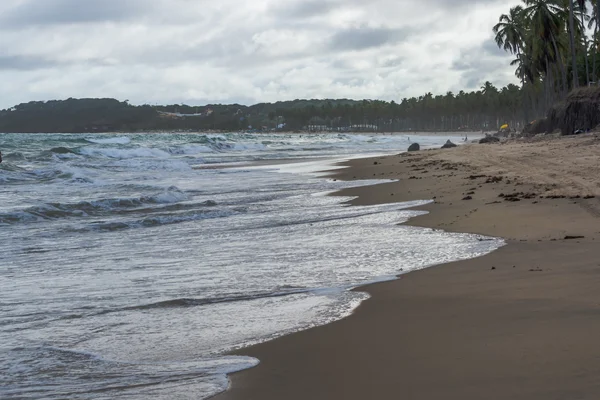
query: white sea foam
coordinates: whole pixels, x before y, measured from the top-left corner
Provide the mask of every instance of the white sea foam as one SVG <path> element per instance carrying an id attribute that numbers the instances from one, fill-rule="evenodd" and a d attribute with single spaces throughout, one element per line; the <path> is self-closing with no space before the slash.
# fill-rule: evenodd
<path id="1" fill-rule="evenodd" d="M 115 137 L 111 138 L 91 138 L 85 139 L 89 142 L 97 144 L 129 144 L 132 140 L 128 137 Z"/>
<path id="2" fill-rule="evenodd" d="M 114 161 L 109 164 L 109 166 L 123 168 L 128 170 L 149 171 L 178 171 L 183 172 L 193 170 L 189 163 L 185 162 L 184 160 L 174 159 L 142 158 L 125 158 Z M 198 163 L 201 163 L 201 160 L 194 160 Z"/>
<path id="3" fill-rule="evenodd" d="M 151 201 L 164 204 L 181 202 L 189 199 L 186 193 L 185 193 L 176 187 L 171 187 L 164 192 L 150 197 Z"/>
<path id="4" fill-rule="evenodd" d="M 247 151 L 251 150 L 255 151 L 259 150 L 263 150 L 267 148 L 268 147 L 261 143 L 238 143 L 231 146 L 231 150 L 238 151 Z"/>
<path id="5" fill-rule="evenodd" d="M 102 156 L 110 158 L 121 159 L 146 158 L 169 158 L 170 154 L 163 150 L 155 148 L 150 148 L 142 147 L 125 149 L 105 148 L 86 147 L 79 150 L 80 154 L 91 156 Z"/>
<path id="6" fill-rule="evenodd" d="M 172 153 L 177 154 L 193 155 L 197 154 L 210 153 L 214 153 L 215 151 L 214 149 L 208 146 L 204 145 L 184 145 L 186 146 L 179 147 L 171 150 Z"/>

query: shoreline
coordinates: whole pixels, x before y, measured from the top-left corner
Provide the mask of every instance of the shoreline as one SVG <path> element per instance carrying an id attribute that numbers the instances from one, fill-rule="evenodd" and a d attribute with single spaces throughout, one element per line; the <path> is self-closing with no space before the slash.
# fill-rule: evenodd
<path id="1" fill-rule="evenodd" d="M 594 317 L 600 297 L 596 289 L 600 283 L 599 250 L 594 245 L 599 236 L 600 204 L 597 199 L 583 197 L 597 195 L 598 182 L 587 182 L 582 175 L 591 172 L 582 165 L 573 165 L 572 179 L 560 180 L 555 177 L 565 162 L 552 159 L 565 144 L 573 145 L 568 158 L 581 158 L 583 138 L 538 144 L 510 143 L 506 145 L 481 146 L 354 160 L 343 163 L 351 168 L 334 171 L 336 179 L 394 178 L 394 182 L 342 190 L 336 195 L 357 196 L 350 204 L 374 204 L 434 198 L 435 202 L 419 208 L 430 213 L 410 219 L 406 224 L 454 232 L 466 232 L 506 238 L 507 245 L 483 257 L 435 266 L 403 275 L 399 279 L 356 288 L 371 295 L 348 318 L 233 352 L 238 355 L 249 355 L 261 361 L 258 367 L 232 374 L 230 390 L 213 397 L 217 399 L 324 399 L 395 398 L 426 399 L 517 398 L 528 399 L 569 398 L 596 398 L 599 394 L 600 351 L 595 349 L 595 338 L 600 332 L 600 324 Z M 590 156 L 599 155 L 597 143 L 584 143 Z"/>
<path id="2" fill-rule="evenodd" d="M 359 131 L 270 131 L 258 132 L 236 131 L 221 131 L 217 130 L 195 131 L 159 130 L 145 130 L 143 131 L 108 131 L 86 132 L 0 132 L 0 134 L 26 134 L 43 135 L 47 134 L 54 135 L 67 135 L 80 134 L 99 135 L 156 134 L 189 134 L 210 135 L 233 134 L 254 134 L 261 135 L 270 134 L 293 135 L 311 135 L 334 134 L 363 135 L 367 135 L 388 136 L 392 135 L 407 136 L 441 136 L 454 135 L 458 136 L 471 135 L 477 135 L 482 136 L 486 134 L 493 134 L 497 131 L 392 131 L 388 132 L 376 131 L 371 132 L 367 131 L 363 132 Z"/>

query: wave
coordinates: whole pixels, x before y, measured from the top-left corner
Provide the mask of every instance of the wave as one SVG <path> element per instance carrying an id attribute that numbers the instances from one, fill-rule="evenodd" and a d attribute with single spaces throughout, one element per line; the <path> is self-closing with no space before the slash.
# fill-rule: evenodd
<path id="1" fill-rule="evenodd" d="M 129 311 L 178 308 L 184 308 L 208 305 L 215 304 L 248 301 L 267 298 L 271 298 L 310 293 L 312 289 L 303 287 L 291 286 L 282 286 L 272 291 L 247 294 L 237 294 L 205 298 L 180 298 L 133 306 L 101 311 L 94 315 L 100 315 L 118 312 Z"/>
<path id="2" fill-rule="evenodd" d="M 56 219 L 68 217 L 80 217 L 118 213 L 133 208 L 139 208 L 145 205 L 157 205 L 178 203 L 189 199 L 188 195 L 176 187 L 169 187 L 166 191 L 152 195 L 133 198 L 119 198 L 84 201 L 76 203 L 47 203 L 29 208 L 8 213 L 0 214 L 0 224 L 12 224 L 26 222 L 31 222 Z M 200 206 L 211 207 L 216 205 L 216 202 L 209 200 L 202 203 L 192 205 L 195 207 Z"/>
<path id="3" fill-rule="evenodd" d="M 240 143 L 238 144 L 234 144 L 227 147 L 229 149 L 235 151 L 239 151 L 258 150 L 263 150 L 267 148 L 267 146 L 261 143 Z"/>
<path id="4" fill-rule="evenodd" d="M 147 158 L 166 158 L 170 157 L 170 153 L 159 149 L 142 147 L 125 149 L 107 148 L 85 147 L 79 150 L 80 154 L 93 157 L 101 157 L 117 159 Z"/>
<path id="5" fill-rule="evenodd" d="M 106 165 L 105 167 L 111 167 L 120 168 L 128 170 L 133 169 L 133 170 L 154 171 L 179 171 L 183 172 L 192 170 L 192 167 L 187 162 L 176 159 L 159 159 L 155 158 L 151 159 L 139 159 L 131 158 L 129 159 L 125 159 L 115 160 Z"/>
<path id="6" fill-rule="evenodd" d="M 59 154 L 67 154 L 71 153 L 75 154 L 75 151 L 72 149 L 66 147 L 58 146 L 60 147 L 55 147 L 50 149 L 51 154 L 52 153 Z"/>
<path id="7" fill-rule="evenodd" d="M 7 153 L 3 154 L 3 159 L 6 161 L 21 161 L 26 160 L 26 156 L 23 153 L 19 152 L 9 152 L 11 153 Z"/>
<path id="8" fill-rule="evenodd" d="M 129 137 L 123 136 L 125 137 L 104 138 L 106 139 L 90 138 L 86 139 L 87 142 L 98 144 L 128 144 L 132 141 Z"/>
<path id="9" fill-rule="evenodd" d="M 6 162 L 4 162 L 0 164 L 0 170 L 13 172 L 17 172 L 26 171 L 25 169 L 18 166 L 12 163 Z"/>
<path id="10" fill-rule="evenodd" d="M 210 153 L 214 153 L 215 149 L 210 146 L 206 145 L 185 145 L 180 147 L 170 147 L 166 150 L 171 154 L 176 155 L 192 155 Z"/>
<path id="11" fill-rule="evenodd" d="M 145 228 L 169 225 L 215 218 L 225 218 L 239 213 L 239 211 L 231 210 L 210 210 L 206 211 L 197 211 L 186 213 L 154 216 L 138 220 L 128 221 L 120 221 L 102 222 L 94 223 L 83 229 L 77 229 L 74 231 L 86 231 L 90 230 L 101 231 L 117 231 L 138 228 Z"/>
<path id="12" fill-rule="evenodd" d="M 50 182 L 57 179 L 66 180 L 75 183 L 93 183 L 93 180 L 86 174 L 89 173 L 82 168 L 73 167 L 63 164 L 56 168 L 52 168 L 28 170 L 12 163 L 3 162 L 0 166 L 0 171 L 6 171 L 5 174 L 0 175 L 0 182 L 15 184 L 30 184 L 33 182 Z"/>

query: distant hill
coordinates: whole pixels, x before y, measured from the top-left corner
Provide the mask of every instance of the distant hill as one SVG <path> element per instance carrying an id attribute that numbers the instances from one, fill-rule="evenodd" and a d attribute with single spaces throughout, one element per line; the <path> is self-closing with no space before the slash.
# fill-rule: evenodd
<path id="1" fill-rule="evenodd" d="M 32 102 L 20 104 L 9 109 L 0 111 L 0 132 L 46 132 L 50 133 L 59 132 L 69 133 L 74 132 L 100 132 L 124 130 L 130 130 L 134 131 L 147 128 L 153 125 L 158 118 L 157 110 L 149 106 L 132 106 L 125 102 L 120 102 L 114 99 L 71 99 L 64 100 L 56 100 L 44 102 Z"/>
<path id="2" fill-rule="evenodd" d="M 58 133 L 96 132 L 193 131 L 283 131 L 307 130 L 314 131 L 433 131 L 472 130 L 494 130 L 504 123 L 517 127 L 522 120 L 522 92 L 516 85 L 510 85 L 499 90 L 487 82 L 482 91 L 434 96 L 430 93 L 418 98 L 402 99 L 401 103 L 373 100 L 323 99 L 282 101 L 274 103 L 261 103 L 250 106 L 235 104 L 213 104 L 197 106 L 175 104 L 160 106 L 142 105 L 138 106 L 108 98 L 69 99 L 65 100 L 39 101 L 20 104 L 0 112 L 0 132 Z"/>

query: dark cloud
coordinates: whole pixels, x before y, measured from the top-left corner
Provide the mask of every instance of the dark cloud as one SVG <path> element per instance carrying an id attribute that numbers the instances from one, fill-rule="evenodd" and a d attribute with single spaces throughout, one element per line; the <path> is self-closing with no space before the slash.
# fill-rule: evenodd
<path id="1" fill-rule="evenodd" d="M 279 5 L 272 10 L 275 15 L 281 18 L 302 19 L 325 15 L 340 5 L 340 1 L 334 0 L 325 1 L 314 0 L 308 1 L 301 1 L 290 3 L 286 3 Z"/>
<path id="2" fill-rule="evenodd" d="M 361 27 L 356 28 L 352 28 L 340 31 L 336 33 L 331 37 L 329 45 L 330 49 L 335 50 L 361 50 L 383 46 L 387 44 L 392 44 L 402 40 L 409 36 L 405 30 L 399 29 Z"/>
<path id="3" fill-rule="evenodd" d="M 466 6 L 471 7 L 478 5 L 488 5 L 492 4 L 505 3 L 507 0 L 421 0 L 427 3 L 437 6 L 445 8 L 461 8 Z"/>
<path id="4" fill-rule="evenodd" d="M 112 64 L 100 58 L 91 58 L 75 60 L 61 60 L 39 55 L 0 55 L 0 71 L 32 71 L 46 69 L 51 69 L 59 67 L 81 66 L 94 67 L 98 66 L 103 67 L 111 66 Z"/>
<path id="5" fill-rule="evenodd" d="M 490 70 L 499 68 L 499 66 L 506 65 L 510 62 L 510 55 L 497 47 L 495 42 L 491 37 L 479 45 L 469 49 L 461 51 L 459 58 L 453 62 L 452 67 L 453 70 L 462 71 L 485 70 Z"/>
<path id="6" fill-rule="evenodd" d="M 510 55 L 498 48 L 492 38 L 488 38 L 478 46 L 473 47 L 469 49 L 461 51 L 460 57 L 454 61 L 451 68 L 461 73 L 460 83 L 462 89 L 467 90 L 479 89 L 483 82 L 488 81 L 495 81 L 497 78 L 497 71 L 503 71 L 510 61 Z"/>
<path id="7" fill-rule="evenodd" d="M 93 1 L 71 0 L 27 0 L 18 3 L 0 16 L 0 23 L 5 26 L 12 26 L 51 25 L 114 21 L 124 21 L 140 15 L 149 6 L 148 2 L 144 2 L 140 0 L 111 0 Z"/>
<path id="8" fill-rule="evenodd" d="M 485 41 L 482 46 L 482 49 L 484 53 L 490 56 L 493 56 L 506 58 L 506 57 L 508 53 L 504 50 L 498 47 L 495 41 L 491 37 L 490 39 Z"/>
<path id="9" fill-rule="evenodd" d="M 487 74 L 484 72 L 479 72 L 474 74 L 470 74 L 462 80 L 464 86 L 462 90 L 478 90 L 487 79 Z"/>
<path id="10" fill-rule="evenodd" d="M 60 65 L 58 62 L 38 56 L 10 55 L 0 55 L 0 70 L 8 70 L 27 71 L 50 68 Z"/>

